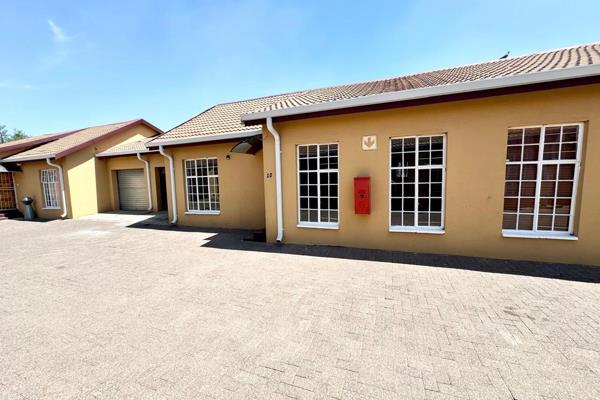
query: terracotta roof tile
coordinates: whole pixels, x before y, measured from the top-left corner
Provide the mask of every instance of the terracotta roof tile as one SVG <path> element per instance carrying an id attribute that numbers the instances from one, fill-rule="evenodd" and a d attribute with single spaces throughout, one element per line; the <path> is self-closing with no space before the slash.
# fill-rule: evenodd
<path id="1" fill-rule="evenodd" d="M 421 73 L 381 80 L 372 81 L 308 90 L 285 98 L 271 104 L 261 107 L 257 107 L 253 112 L 271 111 L 293 107 L 350 99 L 370 95 L 413 89 L 504 77 L 551 70 L 570 68 L 587 65 L 600 64 L 600 43 L 596 43 L 518 57 Z"/>
<path id="2" fill-rule="evenodd" d="M 70 131 L 55 133 L 51 133 L 39 135 L 19 140 L 12 141 L 0 144 L 0 152 L 11 151 L 16 150 L 25 149 L 46 143 L 55 140 L 73 133 L 78 131 L 74 130 L 75 131 Z"/>
<path id="3" fill-rule="evenodd" d="M 260 125 L 245 126 L 241 122 L 241 115 L 257 112 L 269 111 L 356 98 L 377 94 L 481 80 L 587 65 L 600 64 L 600 44 L 592 44 L 493 61 L 391 78 L 301 91 L 259 98 L 215 105 L 151 141 L 148 146 L 158 145 L 174 140 L 199 138 L 199 141 L 211 136 L 259 129 Z"/>
<path id="4" fill-rule="evenodd" d="M 159 136 L 149 143 L 150 146 L 157 146 L 165 142 L 176 139 L 182 139 L 194 137 L 205 137 L 213 135 L 221 135 L 227 133 L 249 131 L 260 129 L 260 125 L 254 126 L 244 126 L 240 118 L 242 114 L 250 112 L 255 109 L 278 101 L 296 93 L 290 93 L 247 100 L 218 104 L 204 111 L 185 122 Z"/>
<path id="5" fill-rule="evenodd" d="M 153 138 L 145 138 L 147 139 L 126 143 L 117 145 L 97 154 L 98 157 L 105 157 L 119 155 L 131 154 L 135 155 L 139 152 L 142 153 L 150 151 L 145 144 Z"/>
<path id="6" fill-rule="evenodd" d="M 6 158 L 5 161 L 15 162 L 56 157 L 57 154 L 77 148 L 79 146 L 98 139 L 128 125 L 136 124 L 139 120 L 128 121 L 98 126 L 81 129 L 69 135 L 56 140 Z"/>

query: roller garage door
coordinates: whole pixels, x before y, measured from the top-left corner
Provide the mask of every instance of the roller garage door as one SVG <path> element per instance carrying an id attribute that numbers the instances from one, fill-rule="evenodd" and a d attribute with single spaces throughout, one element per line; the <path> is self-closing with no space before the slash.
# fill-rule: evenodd
<path id="1" fill-rule="evenodd" d="M 147 191 L 145 181 L 144 169 L 132 169 L 128 170 L 117 170 L 117 176 L 120 210 L 133 211 L 147 210 L 148 204 Z"/>

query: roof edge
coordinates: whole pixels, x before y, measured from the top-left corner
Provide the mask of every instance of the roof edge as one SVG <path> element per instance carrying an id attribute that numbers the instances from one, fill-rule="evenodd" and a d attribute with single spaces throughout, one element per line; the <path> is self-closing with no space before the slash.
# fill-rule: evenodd
<path id="1" fill-rule="evenodd" d="M 198 143 L 202 143 L 232 139 L 244 138 L 262 134 L 262 129 L 255 129 L 257 130 L 245 131 L 237 131 L 219 134 L 182 138 L 178 139 L 166 140 L 155 142 L 156 139 L 145 144 L 147 148 L 162 146 L 169 146 L 189 144 Z"/>
<path id="2" fill-rule="evenodd" d="M 138 119 L 132 121 L 121 127 L 114 130 L 108 132 L 103 135 L 94 138 L 62 151 L 55 154 L 55 158 L 58 159 L 66 156 L 98 142 L 122 132 L 133 127 L 137 125 L 144 125 L 160 134 L 164 133 L 163 131 L 143 119 Z"/>
<path id="3" fill-rule="evenodd" d="M 47 158 L 53 159 L 51 158 L 57 159 L 56 154 L 43 155 L 39 155 L 24 157 L 11 159 L 13 158 L 11 157 L 15 157 L 19 154 L 0 160 L 6 162 L 18 163 L 32 161 L 39 161 L 49 159 Z"/>
<path id="4" fill-rule="evenodd" d="M 96 157 L 104 158 L 109 157 L 116 156 L 135 155 L 139 153 L 143 154 L 152 153 L 156 152 L 158 150 L 154 150 L 146 148 L 147 149 L 141 150 L 126 150 L 114 152 L 107 152 L 107 151 L 96 154 Z"/>
<path id="5" fill-rule="evenodd" d="M 53 134 L 40 135 L 44 137 L 35 138 L 35 136 L 30 138 L 22 139 L 27 142 L 15 141 L 16 142 L 20 142 L 22 143 L 10 143 L 12 142 L 5 143 L 5 147 L 0 148 L 1 152 L 9 151 L 18 150 L 22 148 L 33 147 L 43 144 L 51 142 L 59 139 L 82 130 L 83 129 L 79 129 Z M 32 138 L 34 140 L 28 140 Z"/>
<path id="6" fill-rule="evenodd" d="M 600 75 L 600 64 L 573 67 L 509 76 L 421 88 L 375 94 L 348 99 L 305 105 L 274 110 L 246 113 L 241 116 L 242 122 L 247 125 L 252 125 L 269 117 L 273 118 L 351 108 L 419 99 L 472 92 L 519 86 L 588 77 Z"/>

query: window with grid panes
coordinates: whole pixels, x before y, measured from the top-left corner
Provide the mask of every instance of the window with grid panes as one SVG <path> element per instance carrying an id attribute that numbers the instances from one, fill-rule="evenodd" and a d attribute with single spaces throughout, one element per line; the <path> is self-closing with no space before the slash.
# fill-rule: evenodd
<path id="1" fill-rule="evenodd" d="M 390 223 L 390 229 L 401 231 L 442 231 L 443 227 L 445 163 L 445 135 L 426 136 L 391 138 Z"/>
<path id="2" fill-rule="evenodd" d="M 297 146 L 298 160 L 298 179 L 299 211 L 298 218 L 299 224 L 322 226 L 338 226 L 338 211 L 338 144 L 315 144 L 313 145 L 301 145 Z"/>
<path id="3" fill-rule="evenodd" d="M 44 208 L 50 209 L 54 209 L 59 208 L 58 185 L 58 171 L 55 169 L 47 169 L 45 170 L 41 170 L 41 179 L 44 202 Z"/>
<path id="4" fill-rule="evenodd" d="M 573 225 L 575 206 L 575 199 L 580 162 L 583 124 L 563 124 L 509 129 L 508 133 L 503 222 L 503 232 L 508 233 L 532 233 L 553 236 L 573 234 Z"/>
<path id="5" fill-rule="evenodd" d="M 200 158 L 202 159 L 185 160 L 185 173 L 187 202 L 187 212 L 208 213 L 214 213 L 219 212 L 220 208 L 219 187 L 218 164 L 216 158 Z"/>

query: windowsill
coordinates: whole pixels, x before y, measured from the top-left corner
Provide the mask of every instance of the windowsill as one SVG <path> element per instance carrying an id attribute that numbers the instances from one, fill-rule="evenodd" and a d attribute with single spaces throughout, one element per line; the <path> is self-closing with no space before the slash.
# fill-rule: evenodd
<path id="1" fill-rule="evenodd" d="M 574 241 L 579 240 L 577 236 L 567 233 L 550 233 L 534 232 L 520 231 L 502 230 L 502 237 L 513 238 L 540 239 L 566 240 Z"/>
<path id="2" fill-rule="evenodd" d="M 434 229 L 414 228 L 406 227 L 390 226 L 389 228 L 389 232 L 398 233 L 406 233 L 429 234 L 433 234 L 440 235 L 445 234 L 445 230 L 443 229 Z"/>
<path id="3" fill-rule="evenodd" d="M 296 226 L 299 228 L 321 229 L 337 230 L 339 230 L 339 224 L 318 223 L 298 223 Z"/>
<path id="4" fill-rule="evenodd" d="M 221 211 L 186 211 L 185 214 L 188 215 L 220 215 L 221 213 Z"/>

